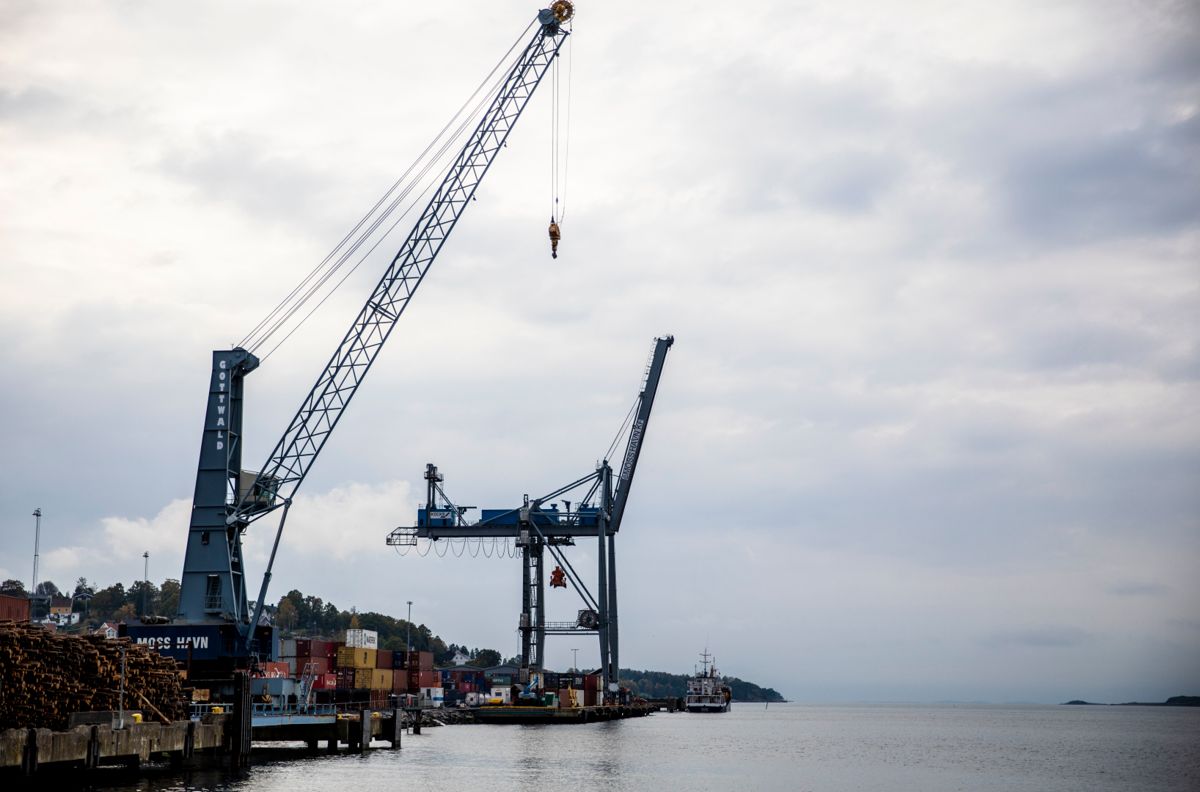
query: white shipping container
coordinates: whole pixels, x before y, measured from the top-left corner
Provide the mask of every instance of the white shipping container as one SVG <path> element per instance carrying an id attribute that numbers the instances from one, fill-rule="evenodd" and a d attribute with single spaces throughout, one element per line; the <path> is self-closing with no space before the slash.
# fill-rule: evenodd
<path id="1" fill-rule="evenodd" d="M 376 631 L 361 629 L 348 629 L 346 633 L 345 646 L 355 648 L 378 649 L 378 634 Z"/>
<path id="2" fill-rule="evenodd" d="M 282 658 L 295 657 L 297 648 L 295 639 L 289 639 L 280 640 L 280 657 Z"/>

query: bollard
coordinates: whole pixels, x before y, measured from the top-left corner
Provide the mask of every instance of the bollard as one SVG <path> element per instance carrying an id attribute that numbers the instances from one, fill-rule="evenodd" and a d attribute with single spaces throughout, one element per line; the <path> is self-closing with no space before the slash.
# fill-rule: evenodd
<path id="1" fill-rule="evenodd" d="M 360 752 L 369 749 L 372 736 L 372 710 L 368 709 L 364 709 L 360 711 L 359 735 L 359 748 Z"/>
<path id="2" fill-rule="evenodd" d="M 403 722 L 400 708 L 392 708 L 392 725 L 390 739 L 392 749 L 397 749 L 401 748 L 401 737 L 403 729 Z"/>

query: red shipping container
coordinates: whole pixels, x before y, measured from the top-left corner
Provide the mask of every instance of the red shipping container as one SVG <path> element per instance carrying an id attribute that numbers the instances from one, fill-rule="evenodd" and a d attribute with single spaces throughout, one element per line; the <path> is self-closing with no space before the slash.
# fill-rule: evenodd
<path id="1" fill-rule="evenodd" d="M 262 675 L 268 678 L 285 678 L 290 676 L 290 671 L 288 663 L 284 662 L 265 662 L 260 664 Z"/>
<path id="2" fill-rule="evenodd" d="M 423 670 L 419 672 L 419 687 L 424 688 L 438 688 L 442 687 L 441 675 L 440 672 Z"/>
<path id="3" fill-rule="evenodd" d="M 423 671 L 428 671 L 433 670 L 433 653 L 426 651 L 415 651 L 408 653 L 408 668 Z"/>
<path id="4" fill-rule="evenodd" d="M 376 656 L 376 669 L 393 669 L 393 650 L 379 649 Z"/>
<path id="5" fill-rule="evenodd" d="M 296 660 L 296 674 L 301 675 L 304 673 L 307 666 L 312 665 L 312 672 L 319 675 L 330 673 L 334 670 L 331 661 L 325 657 L 298 657 Z"/>
<path id="6" fill-rule="evenodd" d="M 313 686 L 314 689 L 322 690 L 335 689 L 337 686 L 337 675 L 333 673 L 318 674 L 314 679 Z"/>

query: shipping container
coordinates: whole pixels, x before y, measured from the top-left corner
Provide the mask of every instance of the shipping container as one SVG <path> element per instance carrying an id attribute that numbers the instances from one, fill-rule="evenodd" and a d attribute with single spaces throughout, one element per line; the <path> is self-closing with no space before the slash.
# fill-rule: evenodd
<path id="1" fill-rule="evenodd" d="M 371 672 L 371 683 L 370 687 L 374 690 L 384 690 L 391 692 L 394 682 L 394 672 L 390 669 L 373 669 Z"/>
<path id="2" fill-rule="evenodd" d="M 0 620 L 10 620 L 18 622 L 30 622 L 31 615 L 30 600 L 26 598 L 0 594 Z"/>
<path id="3" fill-rule="evenodd" d="M 441 673 L 436 671 L 419 671 L 419 687 L 424 688 L 437 688 L 441 689 L 442 685 Z"/>
<path id="4" fill-rule="evenodd" d="M 282 661 L 260 662 L 260 668 L 263 677 L 270 678 L 283 678 L 293 676 L 287 662 Z"/>
<path id="5" fill-rule="evenodd" d="M 347 647 L 337 649 L 337 666 L 341 668 L 372 669 L 376 668 L 376 658 L 377 650 Z"/>
<path id="6" fill-rule="evenodd" d="M 378 634 L 376 631 L 361 629 L 349 629 L 346 632 L 345 646 L 349 647 L 365 649 L 378 649 Z"/>
<path id="7" fill-rule="evenodd" d="M 407 668 L 407 653 L 402 650 L 397 650 L 392 653 L 392 666 L 394 670 L 402 670 Z"/>
<path id="8" fill-rule="evenodd" d="M 415 669 L 421 671 L 428 671 L 433 670 L 434 666 L 433 661 L 433 653 L 426 651 L 415 651 L 408 653 L 407 665 L 409 669 Z"/>
<path id="9" fill-rule="evenodd" d="M 297 650 L 297 640 L 293 638 L 289 638 L 287 639 L 282 639 L 280 643 L 280 657 L 283 658 L 295 657 Z"/>
<path id="10" fill-rule="evenodd" d="M 325 674 L 319 674 L 314 678 L 313 687 L 314 690 L 327 690 L 337 688 L 337 678 L 336 674 L 330 673 Z"/>
<path id="11" fill-rule="evenodd" d="M 389 670 L 393 669 L 393 661 L 394 653 L 392 650 L 381 649 L 377 650 L 376 663 L 376 668 Z"/>
<path id="12" fill-rule="evenodd" d="M 332 672 L 335 668 L 329 658 L 323 657 L 301 657 L 294 659 L 295 671 L 297 675 L 303 675 L 306 671 L 310 671 L 315 674 L 324 674 Z"/>

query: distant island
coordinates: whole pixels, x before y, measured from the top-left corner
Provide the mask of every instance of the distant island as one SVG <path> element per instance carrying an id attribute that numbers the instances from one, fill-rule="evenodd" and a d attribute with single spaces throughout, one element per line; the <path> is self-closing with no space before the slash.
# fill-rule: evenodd
<path id="1" fill-rule="evenodd" d="M 681 698 L 686 695 L 688 675 L 654 671 L 642 671 L 622 668 L 619 672 L 620 682 L 628 687 L 637 695 L 647 698 Z M 785 698 L 772 688 L 765 688 L 735 677 L 723 677 L 724 683 L 730 687 L 734 702 L 785 702 Z"/>
<path id="2" fill-rule="evenodd" d="M 1074 700 L 1063 703 L 1065 705 L 1111 706 L 1167 706 L 1200 707 L 1200 696 L 1185 696 L 1181 695 L 1168 698 L 1165 702 L 1126 702 L 1118 704 L 1107 704 L 1095 702 L 1090 702 L 1082 700 Z"/>

